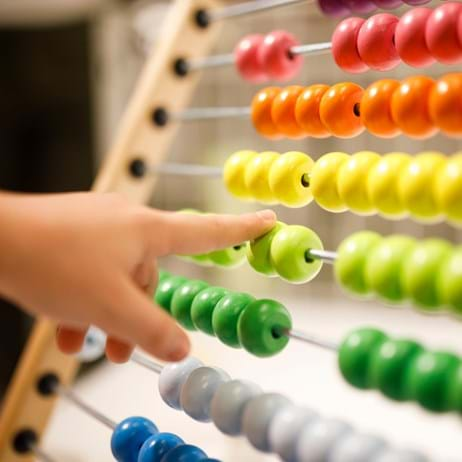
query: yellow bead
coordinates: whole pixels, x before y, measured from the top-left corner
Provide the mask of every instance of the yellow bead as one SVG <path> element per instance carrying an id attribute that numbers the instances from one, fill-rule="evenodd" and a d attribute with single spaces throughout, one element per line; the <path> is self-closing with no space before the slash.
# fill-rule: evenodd
<path id="1" fill-rule="evenodd" d="M 435 178 L 434 185 L 434 192 L 437 203 L 441 211 L 445 213 L 450 221 L 460 224 L 462 223 L 462 153 L 458 153 L 449 159 L 443 167 L 439 171 Z"/>
<path id="2" fill-rule="evenodd" d="M 439 169 L 444 167 L 445 162 L 445 158 L 440 152 L 424 152 L 413 157 L 407 167 L 400 176 L 398 188 L 399 195 L 403 204 L 410 213 L 413 216 L 424 221 L 437 221 L 441 216 L 441 211 L 434 194 L 433 182 Z"/>
<path id="3" fill-rule="evenodd" d="M 398 192 L 398 184 L 400 175 L 407 167 L 411 159 L 409 155 L 398 152 L 394 152 L 385 155 L 370 169 L 367 181 L 368 195 L 372 203 L 381 214 L 389 218 L 400 218 L 406 215 L 406 209 L 400 199 Z"/>
<path id="4" fill-rule="evenodd" d="M 339 195 L 337 185 L 337 174 L 340 166 L 348 161 L 350 156 L 342 152 L 332 152 L 324 155 L 316 161 L 311 172 L 310 185 L 313 196 L 318 205 L 331 212 L 342 212 L 348 209 L 346 205 Z"/>
<path id="5" fill-rule="evenodd" d="M 249 191 L 253 198 L 263 203 L 271 204 L 276 202 L 275 196 L 271 190 L 269 183 L 269 172 L 272 165 L 280 156 L 279 154 L 275 152 L 267 151 L 254 156 L 248 164 L 245 170 L 245 176 L 244 180 L 248 192 Z"/>
<path id="6" fill-rule="evenodd" d="M 307 155 L 300 152 L 293 151 L 282 154 L 272 165 L 269 174 L 269 183 L 276 199 L 281 203 L 289 207 L 301 207 L 310 203 L 313 199 L 311 189 L 307 180 L 313 165 L 313 160 Z"/>
<path id="7" fill-rule="evenodd" d="M 376 209 L 373 204 L 368 195 L 367 180 L 370 171 L 375 164 L 380 160 L 380 156 L 376 153 L 368 151 L 361 151 L 352 155 L 349 160 L 340 166 L 337 176 L 337 182 L 338 192 L 340 197 L 348 207 L 352 211 L 358 214 L 367 215 L 375 213 Z"/>
<path id="8" fill-rule="evenodd" d="M 254 151 L 246 150 L 235 152 L 224 164 L 224 182 L 229 192 L 233 195 L 241 199 L 248 200 L 253 198 L 250 191 L 248 191 L 244 180 L 245 176 L 245 171 L 249 163 L 258 153 Z"/>

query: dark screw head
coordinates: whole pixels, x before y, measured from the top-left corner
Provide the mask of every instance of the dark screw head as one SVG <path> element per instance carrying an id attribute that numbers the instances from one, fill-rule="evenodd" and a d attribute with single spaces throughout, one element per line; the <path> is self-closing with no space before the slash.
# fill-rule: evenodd
<path id="1" fill-rule="evenodd" d="M 37 443 L 37 435 L 33 430 L 29 429 L 24 429 L 16 433 L 13 440 L 13 447 L 16 452 L 22 454 L 28 453 L 31 449 L 33 445 Z"/>
<path id="2" fill-rule="evenodd" d="M 183 58 L 178 58 L 174 63 L 173 68 L 176 75 L 180 77 L 183 77 L 187 75 L 189 71 L 189 67 L 187 61 Z"/>
<path id="3" fill-rule="evenodd" d="M 161 127 L 165 126 L 168 122 L 168 114 L 167 112 L 164 108 L 160 107 L 154 110 L 152 114 L 152 119 L 155 125 Z"/>
<path id="4" fill-rule="evenodd" d="M 56 393 L 56 389 L 59 384 L 59 380 L 57 376 L 53 373 L 48 373 L 41 376 L 37 382 L 37 391 L 43 396 L 48 396 L 52 395 Z"/>
<path id="5" fill-rule="evenodd" d="M 132 160 L 129 166 L 129 170 L 131 175 L 136 178 L 141 178 L 145 175 L 146 171 L 146 165 L 143 159 L 135 159 L 133 160 Z"/>
<path id="6" fill-rule="evenodd" d="M 195 21 L 198 27 L 203 28 L 207 28 L 210 24 L 210 18 L 206 10 L 201 9 L 196 12 L 195 17 Z"/>

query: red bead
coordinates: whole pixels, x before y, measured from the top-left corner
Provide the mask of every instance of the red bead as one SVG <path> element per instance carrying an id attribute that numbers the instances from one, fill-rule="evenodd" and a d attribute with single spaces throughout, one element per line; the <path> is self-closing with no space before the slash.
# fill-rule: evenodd
<path id="1" fill-rule="evenodd" d="M 362 61 L 368 65 L 372 69 L 380 71 L 387 71 L 396 67 L 399 63 L 400 59 L 394 44 L 394 33 L 399 20 L 396 16 L 386 13 L 371 16 L 362 26 L 359 31 L 357 39 L 357 48 Z"/>
<path id="2" fill-rule="evenodd" d="M 337 26 L 332 36 L 332 53 L 335 61 L 339 67 L 348 72 L 355 73 L 366 72 L 369 68 L 363 61 L 358 53 L 357 44 L 358 35 L 361 28 L 365 21 L 363 18 L 353 17 L 344 20 Z"/>
<path id="3" fill-rule="evenodd" d="M 247 36 L 240 40 L 234 50 L 235 64 L 240 75 L 246 80 L 255 83 L 265 82 L 268 78 L 258 56 L 258 51 L 264 39 L 263 35 L 257 34 L 253 34 Z"/>
<path id="4" fill-rule="evenodd" d="M 303 63 L 303 59 L 300 55 L 296 56 L 291 56 L 290 49 L 294 46 L 299 45 L 299 43 L 292 34 L 280 30 L 276 30 L 265 36 L 263 42 L 258 51 L 258 57 L 268 77 L 278 81 L 286 81 L 296 76 L 299 72 Z"/>
<path id="5" fill-rule="evenodd" d="M 459 40 L 458 33 L 458 22 L 462 13 L 462 3 L 456 3 L 452 2 L 443 4 L 434 10 L 428 19 L 426 26 L 425 35 L 428 48 L 436 60 L 445 64 L 454 64 L 462 62 L 462 44 Z"/>
<path id="6" fill-rule="evenodd" d="M 428 8 L 415 8 L 410 10 L 402 16 L 397 25 L 395 31 L 395 43 L 396 49 L 402 61 L 411 66 L 416 67 L 426 67 L 436 62 L 428 48 L 425 37 L 426 24 L 428 19 L 432 13 L 432 10 Z"/>

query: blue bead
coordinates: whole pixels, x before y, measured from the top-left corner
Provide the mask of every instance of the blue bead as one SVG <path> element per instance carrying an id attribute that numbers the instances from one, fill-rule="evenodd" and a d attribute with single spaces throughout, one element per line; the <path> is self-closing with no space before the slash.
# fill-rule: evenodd
<path id="1" fill-rule="evenodd" d="M 184 444 L 184 441 L 176 435 L 169 433 L 159 433 L 152 436 L 145 441 L 139 453 L 137 462 L 161 462 L 162 458 L 170 451 L 176 447 Z"/>
<path id="2" fill-rule="evenodd" d="M 199 448 L 195 446 L 186 444 L 178 446 L 170 451 L 162 458 L 161 462 L 192 462 L 203 461 L 207 459 L 207 455 Z"/>
<path id="3" fill-rule="evenodd" d="M 145 418 L 136 416 L 125 419 L 117 425 L 113 432 L 111 439 L 111 450 L 114 457 L 118 462 L 137 462 L 140 449 L 146 440 L 153 435 L 157 434 L 158 430 L 154 423 Z"/>

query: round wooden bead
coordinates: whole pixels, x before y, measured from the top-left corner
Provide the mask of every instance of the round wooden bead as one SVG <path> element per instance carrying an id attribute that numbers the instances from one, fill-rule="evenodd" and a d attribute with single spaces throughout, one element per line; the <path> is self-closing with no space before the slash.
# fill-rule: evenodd
<path id="1" fill-rule="evenodd" d="M 171 302 L 173 296 L 177 289 L 187 281 L 187 279 L 183 277 L 179 276 L 174 276 L 165 279 L 159 283 L 155 293 L 154 299 L 157 304 L 161 307 L 168 312 L 170 312 Z"/>
<path id="2" fill-rule="evenodd" d="M 203 462 L 207 460 L 207 454 L 199 448 L 192 445 L 184 444 L 178 446 L 174 448 L 166 454 L 163 458 L 161 462 Z"/>
<path id="3" fill-rule="evenodd" d="M 282 135 L 272 119 L 272 105 L 275 98 L 280 93 L 281 89 L 277 87 L 267 87 L 267 88 L 260 90 L 254 97 L 251 104 L 251 117 L 255 130 L 261 135 L 270 139 L 278 139 L 282 138 Z"/>
<path id="4" fill-rule="evenodd" d="M 425 35 L 426 42 L 429 50 L 435 59 L 444 64 L 456 64 L 462 62 L 462 44 L 459 40 L 458 33 L 458 22 L 459 18 L 462 14 L 462 4 L 457 2 L 445 2 L 433 11 L 426 22 Z"/>
<path id="5" fill-rule="evenodd" d="M 245 407 L 250 400 L 263 392 L 258 385 L 247 381 L 235 380 L 231 380 L 220 385 L 212 399 L 211 403 L 210 414 L 213 422 L 220 431 L 228 435 L 235 436 L 240 435 L 242 431 L 242 420 Z"/>
<path id="6" fill-rule="evenodd" d="M 290 404 L 281 408 L 270 422 L 268 437 L 271 450 L 280 456 L 283 461 L 292 462 L 297 460 L 295 452 L 296 450 L 296 444 L 301 433 L 306 425 L 319 417 L 317 413 L 309 409 Z"/>
<path id="7" fill-rule="evenodd" d="M 277 202 L 269 184 L 269 172 L 273 164 L 280 156 L 278 153 L 270 151 L 266 151 L 256 155 L 250 160 L 245 168 L 244 179 L 247 190 L 252 196 L 252 198 L 260 202 L 268 204 L 273 204 Z"/>
<path id="8" fill-rule="evenodd" d="M 285 227 L 275 235 L 272 241 L 270 251 L 270 256 L 272 265 L 279 276 L 286 281 L 293 283 L 305 283 L 315 278 L 321 269 L 323 261 L 310 258 L 308 254 L 308 250 L 323 250 L 322 243 L 316 233 L 310 229 L 302 226 L 294 225 L 290 225 Z"/>
<path id="9" fill-rule="evenodd" d="M 353 13 L 361 14 L 365 14 L 369 13 L 373 11 L 377 8 L 374 2 L 370 0 L 342 0 L 342 1 L 352 12 Z"/>
<path id="10" fill-rule="evenodd" d="M 212 324 L 213 330 L 218 339 L 225 344 L 232 347 L 237 348 L 241 347 L 238 336 L 238 321 L 241 314 L 248 305 L 256 299 L 249 294 L 234 292 L 226 295 L 217 303 L 212 315 Z"/>
<path id="11" fill-rule="evenodd" d="M 135 417 L 137 416 L 125 419 L 117 425 L 113 431 L 111 438 L 111 450 L 114 457 L 118 462 L 137 462 L 140 449 L 146 440 L 153 435 L 157 434 L 158 430 L 154 423 L 143 417 Z"/>
<path id="12" fill-rule="evenodd" d="M 290 404 L 290 400 L 284 396 L 276 393 L 265 393 L 252 398 L 245 407 L 242 418 L 242 430 L 245 435 L 251 444 L 257 449 L 264 452 L 271 452 L 269 436 L 269 430 L 271 422 L 280 409 Z"/>
<path id="13" fill-rule="evenodd" d="M 358 135 L 365 130 L 360 118 L 359 105 L 364 91 L 362 87 L 353 83 L 344 82 L 332 86 L 324 95 L 321 100 L 320 107 L 320 117 L 323 124 L 331 134 L 341 138 L 350 138 Z"/>
<path id="14" fill-rule="evenodd" d="M 333 462 L 368 462 L 374 459 L 376 454 L 386 447 L 385 441 L 381 438 L 374 436 L 351 432 L 341 439 L 340 439 L 336 445 L 332 448 L 332 452 L 329 459 Z"/>
<path id="15" fill-rule="evenodd" d="M 303 59 L 301 55 L 292 55 L 290 51 L 292 47 L 299 45 L 298 40 L 291 34 L 285 31 L 277 30 L 266 35 L 261 45 L 258 50 L 258 59 L 269 78 L 273 80 L 282 81 L 290 80 L 298 74 L 303 64 Z"/>
<path id="16" fill-rule="evenodd" d="M 253 83 L 261 83 L 268 80 L 268 75 L 263 67 L 258 54 L 258 50 L 262 45 L 264 38 L 264 36 L 260 34 L 250 34 L 240 40 L 234 50 L 234 58 L 237 69 L 242 78 Z"/>
<path id="17" fill-rule="evenodd" d="M 240 343 L 245 350 L 254 355 L 260 357 L 266 357 L 275 355 L 284 349 L 289 340 L 288 336 L 282 334 L 283 331 L 291 329 L 292 323 L 290 314 L 284 306 L 276 301 L 263 299 L 254 301 L 247 306 L 239 317 L 238 326 L 238 335 Z"/>
<path id="18" fill-rule="evenodd" d="M 357 48 L 362 61 L 373 70 L 382 71 L 387 71 L 393 69 L 401 62 L 394 43 L 394 37 L 395 31 L 399 18 L 393 15 L 386 13 L 374 15 L 365 21 L 360 28 L 357 38 Z"/>
<path id="19" fill-rule="evenodd" d="M 425 35 L 426 23 L 433 10 L 426 8 L 412 8 L 402 16 L 395 29 L 395 43 L 396 49 L 402 61 L 411 66 L 421 68 L 426 67 L 436 62 L 427 45 Z"/>
<path id="20" fill-rule="evenodd" d="M 318 5 L 321 10 L 325 15 L 333 17 L 343 17 L 347 16 L 351 14 L 351 10 L 345 6 L 342 0 L 318 0 Z"/>
<path id="21" fill-rule="evenodd" d="M 229 375 L 220 369 L 208 367 L 199 367 L 191 372 L 188 376 L 181 389 L 180 398 L 180 402 L 184 412 L 197 421 L 207 422 L 211 421 L 210 410 L 211 401 L 218 387 L 223 383 L 231 379 Z"/>
<path id="22" fill-rule="evenodd" d="M 442 266 L 439 272 L 436 276 L 437 280 L 437 286 L 440 300 L 451 309 L 451 311 L 458 315 L 462 315 L 462 247 L 459 246 L 455 249 L 450 257 Z"/>
<path id="23" fill-rule="evenodd" d="M 440 130 L 449 135 L 461 136 L 462 132 L 462 73 L 453 73 L 446 75 L 439 79 L 433 87 L 429 99 L 429 113 L 433 122 Z"/>
<path id="24" fill-rule="evenodd" d="M 245 244 L 239 244 L 231 247 L 210 252 L 207 256 L 210 262 L 215 265 L 226 268 L 234 268 L 239 266 L 244 263 L 245 259 L 245 254 L 246 248 Z"/>
<path id="25" fill-rule="evenodd" d="M 446 160 L 445 164 L 438 170 L 438 174 L 434 178 L 433 183 L 434 195 L 439 210 L 443 212 L 448 217 L 449 221 L 459 224 L 462 222 L 462 152 Z"/>
<path id="26" fill-rule="evenodd" d="M 429 97 L 435 82 L 428 77 L 422 76 L 414 76 L 403 80 L 400 85 L 395 91 L 391 99 L 391 111 L 392 117 L 397 126 L 408 136 L 422 139 L 431 136 L 436 133 L 437 129 L 430 117 L 429 112 Z"/>
<path id="27" fill-rule="evenodd" d="M 332 54 L 337 65 L 345 71 L 353 73 L 358 73 L 367 71 L 369 68 L 359 54 L 357 46 L 358 35 L 361 28 L 365 21 L 363 18 L 352 17 L 344 20 L 338 24 L 332 36 Z"/>
<path id="28" fill-rule="evenodd" d="M 400 134 L 400 130 L 392 118 L 390 111 L 392 95 L 400 85 L 399 81 L 392 79 L 383 79 L 375 82 L 367 87 L 361 99 L 361 121 L 370 133 L 383 138 L 389 138 L 394 137 Z"/>
<path id="29" fill-rule="evenodd" d="M 214 310 L 219 301 L 229 292 L 222 287 L 208 287 L 203 290 L 195 297 L 191 306 L 191 318 L 194 325 L 197 329 L 210 335 L 214 335 L 214 332 L 212 324 L 212 318 Z"/>
<path id="30" fill-rule="evenodd" d="M 171 450 L 180 445 L 184 444 L 184 441 L 176 435 L 169 433 L 159 433 L 148 438 L 141 447 L 138 457 L 137 462 L 162 462 L 163 457 Z"/>
<path id="31" fill-rule="evenodd" d="M 300 86 L 295 85 L 283 88 L 274 99 L 272 104 L 271 113 L 272 120 L 280 134 L 293 139 L 297 139 L 305 137 L 306 135 L 302 127 L 299 126 L 295 117 L 295 107 L 298 97 L 302 93 L 304 88 Z"/>
<path id="32" fill-rule="evenodd" d="M 376 456 L 375 462 L 429 462 L 429 460 L 423 455 L 414 451 L 408 450 L 393 449 L 389 448 L 390 449 L 386 449 Z"/>
<path id="33" fill-rule="evenodd" d="M 171 314 L 185 329 L 192 330 L 196 330 L 191 318 L 191 308 L 194 298 L 204 289 L 208 287 L 206 282 L 199 280 L 189 280 L 181 285 L 175 292 L 172 298 L 171 307 Z"/>
<path id="34" fill-rule="evenodd" d="M 180 395 L 183 385 L 191 372 L 203 365 L 201 361 L 193 357 L 189 357 L 179 362 L 169 363 L 163 367 L 159 377 L 158 386 L 160 394 L 165 403 L 174 409 L 181 410 Z"/>
<path id="35" fill-rule="evenodd" d="M 247 150 L 246 150 L 236 152 L 229 157 L 224 164 L 223 177 L 226 188 L 231 194 L 242 200 L 248 200 L 253 198 L 252 193 L 247 187 L 245 180 L 245 174 L 247 167 L 254 157 L 258 156 L 258 152 Z"/>
<path id="36" fill-rule="evenodd" d="M 84 342 L 81 351 L 75 355 L 76 359 L 81 362 L 87 363 L 88 362 L 93 362 L 103 357 L 105 352 L 106 340 L 106 334 L 102 331 L 94 326 L 90 326 L 85 336 Z"/>

